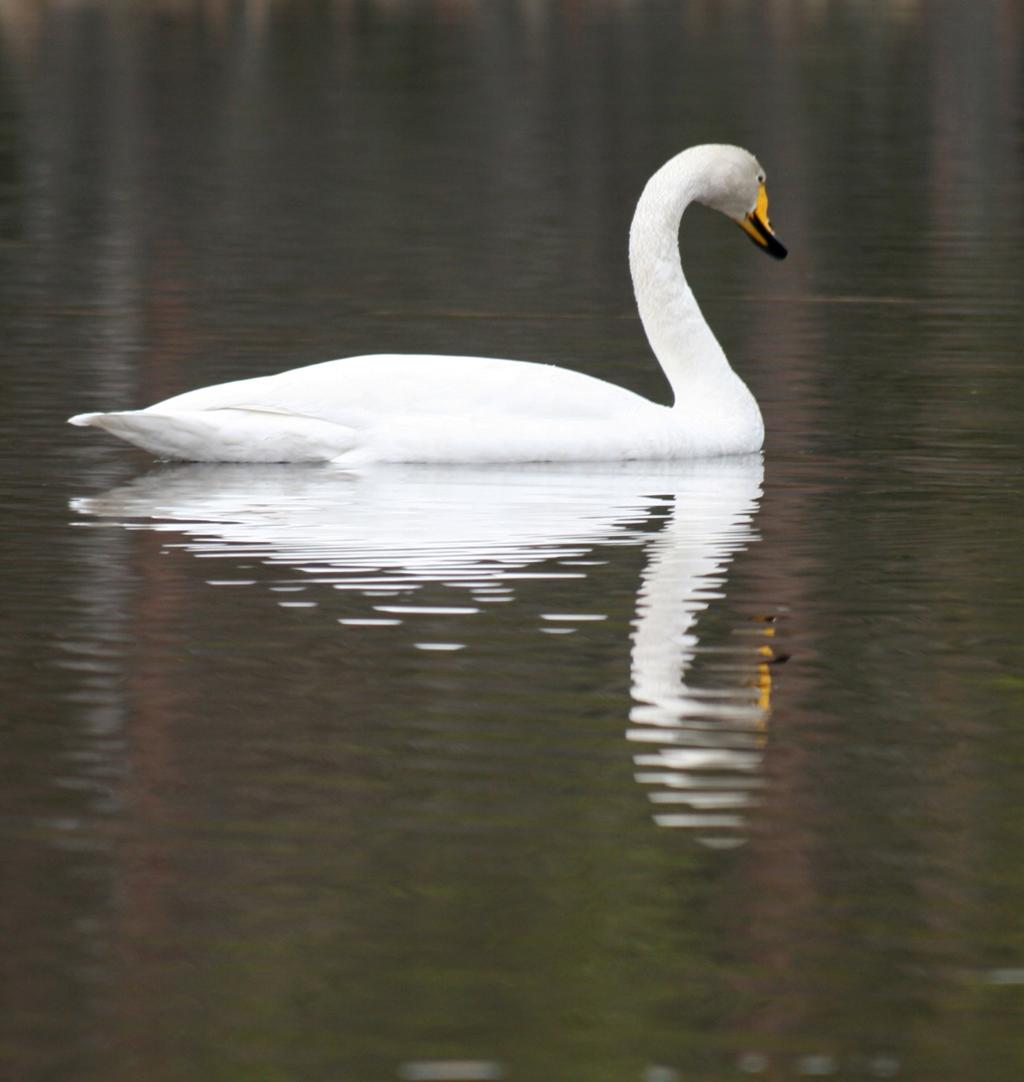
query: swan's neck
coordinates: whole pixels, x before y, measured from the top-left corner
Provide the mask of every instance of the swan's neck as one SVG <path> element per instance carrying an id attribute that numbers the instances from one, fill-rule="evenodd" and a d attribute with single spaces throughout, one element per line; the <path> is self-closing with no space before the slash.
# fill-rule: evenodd
<path id="1" fill-rule="evenodd" d="M 648 340 L 666 375 L 674 395 L 674 409 L 681 411 L 712 409 L 719 417 L 730 416 L 739 423 L 755 421 L 760 425 L 760 415 L 753 396 L 732 369 L 722 349 L 703 316 L 684 275 L 680 260 L 678 236 L 681 218 L 689 203 L 706 199 L 706 173 L 700 156 L 704 148 L 693 148 L 674 157 L 652 176 L 641 196 L 630 228 L 630 268 L 639 312 Z"/>

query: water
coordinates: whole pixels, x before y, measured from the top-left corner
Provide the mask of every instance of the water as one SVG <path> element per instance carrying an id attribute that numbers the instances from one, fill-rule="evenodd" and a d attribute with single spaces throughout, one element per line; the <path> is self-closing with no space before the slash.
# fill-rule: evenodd
<path id="1" fill-rule="evenodd" d="M 4 330 L 0 495 L 5 505 L 0 638 L 4 710 L 2 1078 L 52 1080 L 630 1079 L 648 1082 L 803 1077 L 1015 1080 L 1024 1072 L 1024 865 L 1024 657 L 1021 248 L 1024 243 L 1024 15 L 1017 4 L 886 4 L 67 4 L 0 5 L 0 301 Z M 666 399 L 633 313 L 624 253 L 629 214 L 646 176 L 680 146 L 710 139 L 749 145 L 768 168 L 772 220 L 792 256 L 775 265 L 715 216 L 693 212 L 682 230 L 687 269 L 710 322 L 764 406 L 766 454 L 725 464 L 484 470 L 393 468 L 355 477 L 324 468 L 167 466 L 62 420 L 73 411 L 140 405 L 199 384 L 372 349 L 476 353 L 560 362 Z"/>

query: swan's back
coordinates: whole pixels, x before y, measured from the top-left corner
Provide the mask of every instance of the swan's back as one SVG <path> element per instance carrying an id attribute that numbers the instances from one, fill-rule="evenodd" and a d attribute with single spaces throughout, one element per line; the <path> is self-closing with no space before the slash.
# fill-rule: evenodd
<path id="1" fill-rule="evenodd" d="M 273 375 L 227 383 L 187 392 L 151 406 L 148 410 L 161 413 L 232 408 L 252 408 L 291 413 L 357 429 L 376 427 L 394 417 L 459 417 L 483 420 L 512 417 L 551 420 L 612 420 L 651 403 L 632 392 L 578 372 L 552 365 L 487 358 L 426 355 L 379 354 L 333 360 Z"/>

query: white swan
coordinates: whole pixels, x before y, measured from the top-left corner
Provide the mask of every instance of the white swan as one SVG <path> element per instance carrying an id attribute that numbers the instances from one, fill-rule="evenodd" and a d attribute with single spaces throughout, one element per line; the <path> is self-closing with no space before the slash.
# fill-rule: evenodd
<path id="1" fill-rule="evenodd" d="M 753 452 L 763 445 L 763 423 L 755 398 L 730 366 L 685 280 L 679 259 L 678 232 L 682 213 L 691 202 L 700 202 L 733 218 L 761 248 L 780 260 L 787 254 L 768 224 L 764 170 L 749 152 L 730 145 L 701 145 L 678 153 L 652 176 L 639 199 L 630 230 L 629 259 L 638 308 L 646 334 L 673 390 L 674 406 L 664 407 L 615 385 L 564 368 L 522 361 L 434 355 L 373 355 L 329 361 L 273 375 L 217 385 L 181 394 L 139 411 L 77 414 L 70 424 L 98 426 L 162 458 L 230 462 L 335 461 L 353 465 L 368 462 L 478 462 L 587 461 L 705 457 Z"/>

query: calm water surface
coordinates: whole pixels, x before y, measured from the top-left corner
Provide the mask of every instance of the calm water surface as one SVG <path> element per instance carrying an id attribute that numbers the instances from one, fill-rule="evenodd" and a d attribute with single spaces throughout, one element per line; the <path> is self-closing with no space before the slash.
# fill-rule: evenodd
<path id="1" fill-rule="evenodd" d="M 4 504 L 0 668 L 3 714 L 0 1078 L 16 1080 L 643 1080 L 827 1077 L 1010 1082 L 1024 1076 L 1024 403 L 1021 251 L 1024 247 L 1024 12 L 1017 3 L 761 4 L 55 3 L 0 4 L 0 310 L 3 322 L 0 495 Z M 488 354 L 563 363 L 666 400 L 634 314 L 624 254 L 629 214 L 647 175 L 682 145 L 711 140 L 749 145 L 767 166 L 774 224 L 793 254 L 784 265 L 765 260 L 724 221 L 696 210 L 683 226 L 684 261 L 710 322 L 763 405 L 769 437 L 764 455 L 727 462 L 614 467 L 373 470 L 165 465 L 62 420 L 74 411 L 138 406 L 195 385 L 378 349 Z"/>

